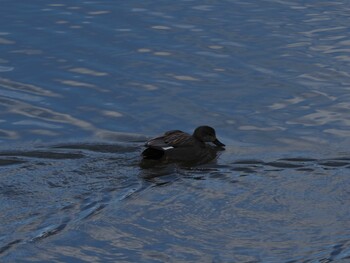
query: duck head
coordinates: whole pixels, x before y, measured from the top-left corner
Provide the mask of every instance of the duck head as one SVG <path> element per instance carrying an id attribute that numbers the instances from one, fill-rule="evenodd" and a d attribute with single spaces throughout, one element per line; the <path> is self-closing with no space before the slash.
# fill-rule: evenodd
<path id="1" fill-rule="evenodd" d="M 200 126 L 196 128 L 193 134 L 193 138 L 194 137 L 200 141 L 205 142 L 211 142 L 220 147 L 224 147 L 225 145 L 216 138 L 216 134 L 215 130 L 212 127 L 208 126 Z"/>

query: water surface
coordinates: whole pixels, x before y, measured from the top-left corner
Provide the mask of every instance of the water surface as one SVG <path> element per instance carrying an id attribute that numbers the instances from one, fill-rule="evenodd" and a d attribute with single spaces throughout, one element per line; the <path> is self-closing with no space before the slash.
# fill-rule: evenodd
<path id="1" fill-rule="evenodd" d="M 0 15 L 0 193 L 1 199 L 0 256 L 4 262 L 50 261 L 55 262 L 274 262 L 346 262 L 350 257 L 349 198 L 349 181 L 350 155 L 349 151 L 350 67 L 348 26 L 350 6 L 346 1 L 221 1 L 179 1 L 172 3 L 161 1 L 82 1 L 32 2 L 3 0 Z M 143 142 L 151 136 L 173 128 L 190 132 L 203 123 L 215 127 L 218 137 L 228 146 L 215 162 L 189 168 L 173 164 L 144 168 L 139 165 Z"/>

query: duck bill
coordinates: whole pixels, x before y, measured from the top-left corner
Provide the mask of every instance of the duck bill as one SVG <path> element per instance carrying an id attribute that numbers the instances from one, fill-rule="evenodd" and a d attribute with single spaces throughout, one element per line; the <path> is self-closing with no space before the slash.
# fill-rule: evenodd
<path id="1" fill-rule="evenodd" d="M 214 140 L 216 141 L 213 141 L 214 144 L 220 147 L 224 147 L 226 145 L 224 144 L 217 139 Z"/>

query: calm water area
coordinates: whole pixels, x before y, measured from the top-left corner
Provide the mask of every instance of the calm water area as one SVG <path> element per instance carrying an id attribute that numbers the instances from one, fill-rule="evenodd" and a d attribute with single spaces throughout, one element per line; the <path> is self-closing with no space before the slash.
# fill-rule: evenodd
<path id="1" fill-rule="evenodd" d="M 350 1 L 229 0 L 135 1 L 1 0 L 0 21 L 0 262 L 170 262 L 307 263 L 350 262 Z M 148 167 L 140 166 L 140 154 L 147 139 L 168 130 L 178 129 L 191 133 L 198 125 L 209 125 L 215 128 L 219 139 L 227 146 L 215 161 L 200 165 L 161 164 Z"/>

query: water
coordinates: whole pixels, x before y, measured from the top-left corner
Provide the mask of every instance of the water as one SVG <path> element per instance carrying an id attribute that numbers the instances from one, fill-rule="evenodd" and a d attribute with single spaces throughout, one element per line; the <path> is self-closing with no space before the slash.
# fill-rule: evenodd
<path id="1" fill-rule="evenodd" d="M 0 15 L 0 196 L 1 200 L 0 255 L 2 262 L 317 262 L 346 262 L 350 260 L 349 189 L 350 155 L 349 151 L 350 67 L 348 23 L 350 7 L 346 1 L 196 1 L 178 1 L 173 3 L 161 1 L 77 1 L 37 2 L 3 0 Z M 190 132 L 196 127 L 205 124 L 215 127 L 219 139 L 228 146 L 215 162 L 193 167 L 170 164 L 144 168 L 139 165 L 143 142 L 148 138 L 170 129 L 180 129 Z"/>

